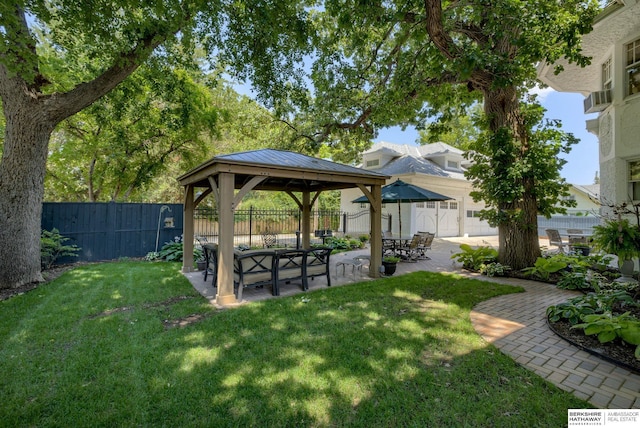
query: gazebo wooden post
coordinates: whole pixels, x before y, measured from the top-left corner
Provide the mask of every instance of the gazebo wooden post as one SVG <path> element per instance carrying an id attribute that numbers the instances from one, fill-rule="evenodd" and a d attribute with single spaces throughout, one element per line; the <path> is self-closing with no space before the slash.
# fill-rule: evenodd
<path id="1" fill-rule="evenodd" d="M 192 184 L 185 186 L 183 225 L 183 260 L 182 273 L 193 272 L 194 260 L 194 186 Z"/>
<path id="2" fill-rule="evenodd" d="M 370 238 L 371 248 L 371 255 L 369 272 L 369 276 L 375 278 L 380 277 L 380 273 L 379 269 L 382 264 L 382 202 L 381 204 L 382 196 L 382 185 L 372 185 L 371 190 L 372 199 L 370 202 L 371 240 Z"/>
<path id="3" fill-rule="evenodd" d="M 220 173 L 218 183 L 219 189 L 219 232 L 218 255 L 218 284 L 216 302 L 221 305 L 225 305 L 232 304 L 237 302 L 234 292 L 233 274 L 234 258 L 234 248 L 233 244 L 234 234 L 234 208 L 233 204 L 234 198 L 234 174 L 230 173 Z"/>
<path id="4" fill-rule="evenodd" d="M 311 226 L 311 201 L 310 192 L 304 191 L 302 194 L 302 223 L 301 227 L 302 241 L 302 248 L 309 249 L 311 244 L 310 240 Z"/>

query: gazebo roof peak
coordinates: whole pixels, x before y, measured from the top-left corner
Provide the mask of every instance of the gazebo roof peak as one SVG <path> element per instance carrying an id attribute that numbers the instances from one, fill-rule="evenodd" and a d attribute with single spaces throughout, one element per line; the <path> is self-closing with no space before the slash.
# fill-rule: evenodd
<path id="1" fill-rule="evenodd" d="M 220 162 L 230 161 L 234 162 L 252 164 L 259 164 L 273 166 L 319 170 L 330 172 L 337 172 L 361 174 L 369 175 L 372 171 L 366 171 L 360 168 L 335 162 L 325 159 L 318 158 L 295 152 L 289 151 L 266 148 L 242 152 L 231 153 L 217 156 L 211 159 Z M 372 175 L 386 176 L 383 174 L 374 172 Z"/>
<path id="2" fill-rule="evenodd" d="M 252 176 L 260 176 L 267 177 L 264 181 L 255 187 L 256 190 L 285 190 L 294 191 L 335 190 L 345 188 L 354 187 L 358 184 L 369 185 L 384 183 L 389 176 L 383 173 L 363 169 L 290 151 L 271 149 L 261 149 L 249 151 L 226 154 L 214 157 L 181 176 L 177 179 L 182 185 L 193 184 L 199 187 L 209 187 L 208 177 L 215 176 L 223 172 L 235 174 L 235 189 L 241 188 Z"/>

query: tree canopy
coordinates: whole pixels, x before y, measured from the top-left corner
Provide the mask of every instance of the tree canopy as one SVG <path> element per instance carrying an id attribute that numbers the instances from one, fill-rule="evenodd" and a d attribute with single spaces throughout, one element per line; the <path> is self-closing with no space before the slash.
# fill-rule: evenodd
<path id="1" fill-rule="evenodd" d="M 535 64 L 564 57 L 583 65 L 589 60 L 580 53 L 580 35 L 588 30 L 598 7 L 598 1 L 507 0 L 489 1 L 382 1 L 327 0 L 323 2 L 279 0 L 241 0 L 230 2 L 155 0 L 141 3 L 119 0 L 90 2 L 37 0 L 15 0 L 0 3 L 0 96 L 6 121 L 0 175 L 0 238 L 6 244 L 0 248 L 0 287 L 11 287 L 42 279 L 39 266 L 39 231 L 45 172 L 51 134 L 61 122 L 88 107 L 113 90 L 142 65 L 158 60 L 190 69 L 199 48 L 209 60 L 210 71 L 222 65 L 237 78 L 251 81 L 261 102 L 302 139 L 291 140 L 315 150 L 323 142 L 352 157 L 368 144 L 379 127 L 410 124 L 424 127 L 428 119 L 449 118 L 482 99 L 489 132 L 525 155 L 530 146 L 525 117 L 520 110 L 521 97 L 535 79 Z M 517 269 L 537 254 L 532 231 L 536 210 L 535 177 L 522 175 L 516 200 L 498 202 L 497 210 L 512 206 L 527 213 L 519 223 L 500 224 L 500 259 Z"/>
<path id="2" fill-rule="evenodd" d="M 114 89 L 144 63 L 156 60 L 190 67 L 196 49 L 201 49 L 210 60 L 209 68 L 213 70 L 222 62 L 252 80 L 264 102 L 271 104 L 297 76 L 302 57 L 308 50 L 308 13 L 303 2 L 250 0 L 229 2 L 162 0 L 135 2 L 119 0 L 89 2 L 36 0 L 0 2 L 0 94 L 5 122 L 0 178 L 0 238 L 5 243 L 0 250 L 0 287 L 5 288 L 41 280 L 39 243 L 44 181 L 50 136 L 58 124 L 91 105 Z"/>

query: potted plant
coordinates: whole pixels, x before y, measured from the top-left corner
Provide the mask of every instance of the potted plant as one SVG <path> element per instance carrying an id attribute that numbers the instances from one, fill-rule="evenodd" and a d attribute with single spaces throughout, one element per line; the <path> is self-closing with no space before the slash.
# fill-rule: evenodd
<path id="1" fill-rule="evenodd" d="M 385 256 L 382 260 L 382 264 L 384 268 L 384 274 L 390 276 L 394 274 L 396 270 L 397 266 L 397 264 L 400 260 L 400 258 L 396 256 Z"/>
<path id="2" fill-rule="evenodd" d="M 581 254 L 587 257 L 590 253 L 591 248 L 589 244 L 580 242 L 581 243 L 574 243 L 570 245 L 571 249 L 577 254 Z"/>
<path id="3" fill-rule="evenodd" d="M 594 226 L 594 233 L 592 237 L 592 241 L 595 247 L 606 253 L 618 255 L 618 262 L 622 275 L 621 281 L 633 281 L 632 277 L 634 264 L 633 259 L 640 257 L 640 229 L 636 226 L 631 225 L 627 219 L 618 218 L 617 220 L 606 219 L 603 225 Z"/>

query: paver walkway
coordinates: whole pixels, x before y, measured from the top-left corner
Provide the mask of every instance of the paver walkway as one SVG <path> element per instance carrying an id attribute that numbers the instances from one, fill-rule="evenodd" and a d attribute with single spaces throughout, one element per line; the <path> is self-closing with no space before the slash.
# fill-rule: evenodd
<path id="1" fill-rule="evenodd" d="M 466 242 L 472 245 L 498 245 L 494 236 L 473 238 L 444 238 L 435 240 L 429 255 L 432 259 L 415 263 L 399 263 L 396 275 L 421 270 L 440 272 L 454 272 L 482 279 L 506 283 L 523 287 L 525 292 L 496 297 L 478 304 L 471 313 L 471 320 L 476 331 L 488 342 L 492 344 L 526 368 L 533 371 L 562 389 L 571 392 L 579 398 L 587 400 L 598 408 L 640 408 L 640 376 L 579 349 L 555 335 L 546 325 L 546 307 L 568 300 L 579 293 L 558 289 L 552 285 L 531 281 L 509 278 L 491 278 L 465 273 L 451 261 L 450 255 L 459 251 L 459 243 Z M 332 255 L 332 285 L 336 286 L 369 279 L 367 268 L 352 275 L 341 275 L 334 265 L 343 259 L 356 257 L 360 254 L 366 254 L 366 251 Z M 214 289 L 203 282 L 201 272 L 186 274 L 196 289 L 213 302 L 215 298 Z M 242 295 L 248 302 L 272 297 L 267 289 L 248 289 Z M 326 280 L 318 278 L 310 283 L 310 289 L 326 287 Z M 295 285 L 282 290 L 282 295 L 296 294 L 302 291 Z"/>

